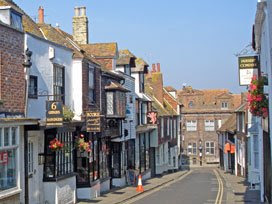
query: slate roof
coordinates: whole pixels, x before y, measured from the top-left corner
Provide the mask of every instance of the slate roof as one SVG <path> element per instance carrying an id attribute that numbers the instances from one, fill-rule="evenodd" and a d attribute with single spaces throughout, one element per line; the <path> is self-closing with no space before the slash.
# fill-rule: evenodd
<path id="1" fill-rule="evenodd" d="M 136 57 L 127 49 L 123 50 L 119 50 L 119 56 L 117 60 L 117 65 L 127 65 L 131 64 L 131 60 L 134 59 L 135 61 Z"/>
<path id="2" fill-rule="evenodd" d="M 13 8 L 16 11 L 24 15 L 22 17 L 23 28 L 25 32 L 28 32 L 41 38 L 43 38 L 43 36 L 37 25 L 22 9 L 16 4 L 12 1 L 8 0 L 0 0 L 0 6 L 9 6 Z"/>
<path id="3" fill-rule="evenodd" d="M 167 86 L 165 87 L 164 87 L 166 91 L 171 92 L 176 92 L 177 90 L 171 86 Z"/>
<path id="4" fill-rule="evenodd" d="M 145 91 L 148 96 L 152 99 L 152 106 L 153 110 L 157 111 L 159 116 L 168 116 L 177 115 L 177 113 L 174 108 L 170 105 L 166 99 L 163 99 L 163 104 L 162 104 L 154 97 L 152 88 L 151 87 L 149 84 L 145 84 Z"/>
<path id="5" fill-rule="evenodd" d="M 118 49 L 117 44 L 118 43 L 113 42 L 111 43 L 97 43 L 82 45 L 81 46 L 86 52 L 88 54 L 95 57 L 99 58 L 114 58 L 117 54 Z"/>
<path id="6" fill-rule="evenodd" d="M 137 67 L 132 67 L 131 70 L 133 72 L 142 72 L 146 73 L 148 72 L 148 68 L 149 66 L 142 58 L 138 58 L 135 60 L 136 66 Z"/>
<path id="7" fill-rule="evenodd" d="M 105 90 L 118 90 L 124 92 L 131 92 L 129 90 L 125 88 L 120 84 L 116 82 L 111 82 L 109 85 L 105 86 Z"/>
<path id="8" fill-rule="evenodd" d="M 227 132 L 234 133 L 236 130 L 236 115 L 234 112 L 226 121 L 226 122 L 222 124 L 222 126 L 216 131 L 223 132 Z"/>

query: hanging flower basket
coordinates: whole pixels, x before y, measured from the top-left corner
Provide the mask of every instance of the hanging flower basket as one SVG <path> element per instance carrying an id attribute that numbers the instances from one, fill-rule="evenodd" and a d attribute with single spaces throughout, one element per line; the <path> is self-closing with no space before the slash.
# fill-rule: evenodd
<path id="1" fill-rule="evenodd" d="M 77 147 L 80 151 L 84 152 L 84 151 L 86 152 L 90 152 L 91 150 L 90 145 L 91 141 L 87 142 L 85 142 L 84 137 L 84 136 L 82 133 L 80 136 L 76 137 L 76 143 L 75 141 L 76 145 L 76 149 Z"/>
<path id="2" fill-rule="evenodd" d="M 56 151 L 61 150 L 64 146 L 64 144 L 60 142 L 57 138 L 54 138 L 54 139 L 50 141 L 50 143 L 49 147 L 52 151 Z"/>
<path id="3" fill-rule="evenodd" d="M 249 92 L 247 97 L 248 105 L 250 112 L 255 116 L 266 118 L 268 115 L 268 100 L 263 91 L 264 84 L 266 79 L 262 76 L 258 78 L 257 77 L 255 74 L 252 78 L 251 84 L 250 84 L 249 88 Z"/>

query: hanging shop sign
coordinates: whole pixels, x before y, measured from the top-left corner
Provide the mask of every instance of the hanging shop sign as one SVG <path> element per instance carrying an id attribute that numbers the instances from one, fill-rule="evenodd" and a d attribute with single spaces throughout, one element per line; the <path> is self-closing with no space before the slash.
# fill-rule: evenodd
<path id="1" fill-rule="evenodd" d="M 245 86 L 250 85 L 253 75 L 254 75 L 258 76 L 259 64 L 259 60 L 258 56 L 244 56 L 238 58 L 239 72 L 239 76 L 240 86 Z"/>
<path id="2" fill-rule="evenodd" d="M 157 124 L 157 112 L 151 111 L 149 112 L 147 112 L 147 124 L 152 124 L 153 125 Z"/>
<path id="3" fill-rule="evenodd" d="M 101 132 L 101 118 L 100 111 L 98 110 L 92 110 L 94 111 L 90 111 L 86 112 L 86 126 L 87 132 Z"/>
<path id="4" fill-rule="evenodd" d="M 62 126 L 63 124 L 63 107 L 62 102 L 56 101 L 47 101 L 46 104 L 46 126 Z"/>

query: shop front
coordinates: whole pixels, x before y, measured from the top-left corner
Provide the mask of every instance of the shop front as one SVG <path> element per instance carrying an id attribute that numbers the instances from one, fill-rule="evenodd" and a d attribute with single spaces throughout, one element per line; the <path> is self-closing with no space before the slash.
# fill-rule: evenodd
<path id="1" fill-rule="evenodd" d="M 14 119 L 6 119 L 0 119 L 0 203 L 21 203 L 25 202 L 24 196 L 25 192 L 24 183 L 25 185 L 25 177 L 24 172 L 26 163 L 25 162 L 25 145 L 26 127 L 33 125 L 37 125 L 37 120 L 20 118 Z"/>

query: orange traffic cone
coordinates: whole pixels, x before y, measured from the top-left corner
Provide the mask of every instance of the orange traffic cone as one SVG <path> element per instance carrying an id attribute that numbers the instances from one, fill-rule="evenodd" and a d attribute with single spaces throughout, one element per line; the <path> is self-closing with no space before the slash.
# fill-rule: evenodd
<path id="1" fill-rule="evenodd" d="M 141 173 L 138 177 L 138 185 L 136 189 L 137 192 L 143 192 L 144 190 L 142 184 L 142 180 Z"/>

